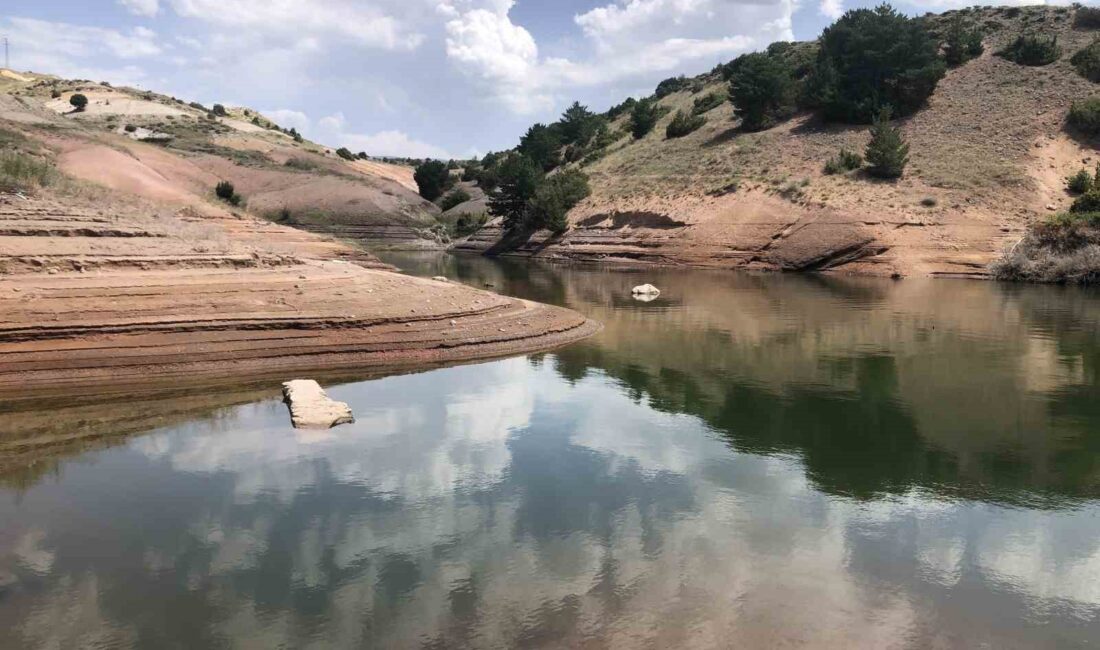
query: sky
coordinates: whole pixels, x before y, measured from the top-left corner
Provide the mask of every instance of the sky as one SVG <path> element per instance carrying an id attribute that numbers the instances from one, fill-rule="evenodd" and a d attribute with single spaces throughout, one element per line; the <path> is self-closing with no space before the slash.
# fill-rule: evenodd
<path id="1" fill-rule="evenodd" d="M 775 40 L 810 40 L 847 9 L 876 4 L 867 0 L 4 0 L 0 5 L 0 34 L 10 38 L 12 68 L 135 86 L 194 101 L 251 107 L 321 143 L 379 156 L 466 157 L 512 147 L 531 123 L 552 121 L 575 99 L 600 112 L 630 96 L 647 96 L 662 78 L 701 73 L 744 52 L 762 49 Z M 911 15 L 974 4 L 963 0 L 907 0 L 894 6 Z M 1038 4 L 1037 0 L 1011 0 L 1005 4 Z"/>

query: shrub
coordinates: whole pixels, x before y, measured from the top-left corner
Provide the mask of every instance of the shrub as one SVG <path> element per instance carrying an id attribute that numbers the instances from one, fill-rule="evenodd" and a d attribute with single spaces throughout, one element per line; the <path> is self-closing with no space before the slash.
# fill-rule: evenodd
<path id="1" fill-rule="evenodd" d="M 348 149 L 345 147 L 341 147 L 336 150 L 336 155 L 345 160 L 352 161 L 356 160 L 356 156 Z"/>
<path id="2" fill-rule="evenodd" d="M 701 116 L 692 116 L 682 111 L 678 111 L 674 118 L 666 128 L 666 137 L 670 139 L 682 137 L 691 133 L 703 126 L 707 121 L 705 117 Z"/>
<path id="3" fill-rule="evenodd" d="M 228 115 L 228 114 L 224 106 L 217 103 L 213 105 L 211 112 L 215 115 L 220 117 L 224 117 Z"/>
<path id="4" fill-rule="evenodd" d="M 660 82 L 656 88 L 655 93 L 657 98 L 659 99 L 689 87 L 691 83 L 687 78 L 682 75 L 666 79 Z"/>
<path id="5" fill-rule="evenodd" d="M 635 139 L 641 139 L 651 131 L 655 126 L 660 116 L 660 111 L 655 101 L 649 99 L 637 102 L 634 106 L 631 112 L 631 133 Z"/>
<path id="6" fill-rule="evenodd" d="M 1089 190 L 1077 197 L 1071 205 L 1069 212 L 1075 214 L 1096 213 L 1100 212 L 1100 189 L 1095 182 Z"/>
<path id="7" fill-rule="evenodd" d="M 1100 278 L 1100 213 L 1057 214 L 1046 221 L 1032 226 L 1022 240 L 1009 249 L 990 268 L 997 279 L 1089 284 L 1097 282 Z"/>
<path id="8" fill-rule="evenodd" d="M 441 202 L 440 205 L 441 210 L 446 211 L 470 200 L 470 194 L 463 189 L 458 188 L 446 195 Z"/>
<path id="9" fill-rule="evenodd" d="M 1057 35 L 1048 36 L 1033 34 L 1021 34 L 1011 43 L 996 53 L 998 56 L 1022 65 L 1033 66 L 1042 66 L 1055 62 L 1061 55 L 1061 49 L 1057 42 Z"/>
<path id="10" fill-rule="evenodd" d="M 1100 134 L 1100 94 L 1089 98 L 1073 102 L 1067 116 L 1068 124 L 1087 135 L 1092 136 Z"/>
<path id="11" fill-rule="evenodd" d="M 1074 26 L 1089 29 L 1100 28 L 1100 8 L 1083 6 L 1077 5 L 1075 11 L 1074 22 Z"/>
<path id="12" fill-rule="evenodd" d="M 243 198 L 240 194 L 236 193 L 233 184 L 228 181 L 220 181 L 215 188 L 215 195 L 220 199 L 232 205 L 237 206 L 241 205 Z"/>
<path id="13" fill-rule="evenodd" d="M 727 101 L 728 97 L 725 94 L 717 92 L 711 92 L 704 96 L 694 99 L 692 111 L 692 115 L 701 115 L 712 110 Z"/>
<path id="14" fill-rule="evenodd" d="M 54 99 L 60 98 L 62 95 L 61 91 L 55 88 L 51 90 L 51 98 Z"/>
<path id="15" fill-rule="evenodd" d="M 1070 60 L 1077 72 L 1082 76 L 1094 82 L 1100 82 L 1100 39 L 1096 39 L 1089 45 L 1075 53 Z"/>
<path id="16" fill-rule="evenodd" d="M 982 34 L 979 28 L 967 23 L 961 14 L 957 14 L 952 20 L 946 33 L 944 45 L 944 57 L 949 66 L 958 66 L 982 54 L 984 50 L 982 42 Z"/>
<path id="17" fill-rule="evenodd" d="M 82 94 L 78 93 L 71 96 L 69 102 L 74 108 L 74 112 L 79 112 L 84 111 L 88 103 L 87 97 Z"/>
<path id="18" fill-rule="evenodd" d="M 870 129 L 871 138 L 865 153 L 869 168 L 869 172 L 874 176 L 887 179 L 900 177 L 908 161 L 909 146 L 903 139 L 899 130 L 890 124 L 891 111 L 884 107 Z"/>
<path id="19" fill-rule="evenodd" d="M 933 197 L 925 197 L 921 199 L 920 204 L 925 207 L 935 207 L 938 203 L 937 199 Z"/>
<path id="20" fill-rule="evenodd" d="M 635 106 L 638 102 L 633 97 L 629 97 L 618 105 L 614 106 L 608 110 L 607 115 L 608 119 L 613 120 L 619 116 L 628 112 L 632 111 Z"/>
<path id="21" fill-rule="evenodd" d="M 315 161 L 306 158 L 296 157 L 291 157 L 286 160 L 283 166 L 302 171 L 308 171 L 316 169 L 318 166 Z"/>
<path id="22" fill-rule="evenodd" d="M 846 149 L 842 148 L 836 156 L 827 160 L 824 169 L 824 173 L 829 174 L 836 174 L 857 169 L 861 167 L 864 159 L 859 154 Z"/>
<path id="23" fill-rule="evenodd" d="M 603 119 L 578 102 L 574 102 L 562 115 L 557 124 L 550 128 L 556 127 L 560 133 L 559 137 L 561 144 L 569 144 L 586 145 L 603 123 Z"/>
<path id="24" fill-rule="evenodd" d="M 137 126 L 132 124 L 128 124 L 124 126 L 124 131 L 128 133 L 132 133 L 136 132 L 137 128 Z"/>
<path id="25" fill-rule="evenodd" d="M 16 150 L 0 151 L 0 192 L 24 192 L 49 185 L 57 179 L 57 173 L 51 164 L 47 161 Z"/>
<path id="26" fill-rule="evenodd" d="M 206 108 L 200 103 L 196 102 L 191 102 L 187 105 L 192 108 L 205 112 L 206 112 Z"/>
<path id="27" fill-rule="evenodd" d="M 888 5 L 882 5 L 874 9 L 857 9 L 848 11 L 835 23 L 824 31 L 820 39 L 820 49 L 810 82 L 812 101 L 821 106 L 827 118 L 851 122 L 871 122 L 884 106 L 891 106 L 898 115 L 910 114 L 924 104 L 946 72 L 945 63 L 939 58 L 939 44 L 920 20 L 908 18 Z"/>
<path id="28" fill-rule="evenodd" d="M 427 200 L 433 201 L 440 197 L 449 187 L 451 183 L 450 174 L 445 163 L 435 160 L 427 160 L 417 166 L 414 172 L 414 179 L 418 186 L 419 194 Z"/>
<path id="29" fill-rule="evenodd" d="M 456 220 L 455 229 L 456 236 L 466 236 L 480 230 L 488 220 L 487 215 L 481 214 L 476 216 L 472 215 L 462 215 Z"/>
<path id="30" fill-rule="evenodd" d="M 736 115 L 742 119 L 742 129 L 749 131 L 761 130 L 772 126 L 778 121 L 790 115 L 795 109 L 795 86 L 791 70 L 782 60 L 764 53 L 752 53 L 738 57 L 730 86 L 730 97 L 734 104 Z"/>
<path id="31" fill-rule="evenodd" d="M 1093 176 L 1085 169 L 1081 169 L 1075 174 L 1068 176 L 1066 179 L 1067 190 L 1075 194 L 1082 194 L 1088 191 L 1093 186 Z"/>
<path id="32" fill-rule="evenodd" d="M 545 228 L 557 233 L 563 233 L 568 227 L 567 212 L 591 193 L 587 175 L 575 169 L 571 169 L 546 178 L 537 188 L 528 208 L 528 226 L 532 228 Z"/>

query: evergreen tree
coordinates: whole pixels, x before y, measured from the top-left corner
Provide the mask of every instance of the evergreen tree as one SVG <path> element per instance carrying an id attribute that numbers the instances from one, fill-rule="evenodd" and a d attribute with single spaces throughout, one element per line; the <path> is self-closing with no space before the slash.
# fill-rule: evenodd
<path id="1" fill-rule="evenodd" d="M 435 160 L 426 160 L 415 168 L 414 179 L 418 186 L 419 194 L 428 201 L 434 201 L 446 191 L 450 185 L 450 174 L 445 163 Z"/>
<path id="2" fill-rule="evenodd" d="M 885 4 L 873 9 L 857 9 L 848 11 L 821 35 L 818 59 L 810 85 L 818 95 L 814 99 L 824 110 L 827 118 L 851 122 L 871 122 L 883 106 L 890 105 L 901 115 L 912 113 L 927 100 L 946 71 L 946 66 L 939 56 L 939 41 L 928 32 L 922 21 L 909 18 Z"/>
<path id="3" fill-rule="evenodd" d="M 634 139 L 641 139 L 654 128 L 660 116 L 659 108 L 654 100 L 650 99 L 646 99 L 636 103 L 631 112 L 631 129 Z"/>
<path id="4" fill-rule="evenodd" d="M 488 205 L 489 211 L 492 215 L 502 217 L 504 229 L 509 230 L 527 226 L 528 207 L 538 188 L 542 178 L 542 172 L 536 164 L 525 156 L 517 154 L 509 157 L 501 163 L 498 170 L 499 178 L 499 187 L 489 198 Z"/>
<path id="5" fill-rule="evenodd" d="M 984 50 L 981 31 L 975 27 L 968 25 L 960 13 L 953 18 L 948 28 L 944 42 L 944 57 L 949 66 L 958 66 L 982 54 Z"/>
<path id="6" fill-rule="evenodd" d="M 892 179 L 900 177 L 908 161 L 909 146 L 903 139 L 899 130 L 890 124 L 891 110 L 887 107 L 882 109 L 870 128 L 871 139 L 865 151 L 865 157 L 869 165 L 868 171 L 875 177 Z"/>
<path id="7" fill-rule="evenodd" d="M 752 53 L 738 57 L 730 84 L 730 98 L 735 107 L 735 112 L 742 120 L 742 129 L 749 131 L 760 130 L 774 125 L 776 121 L 791 114 L 795 108 L 795 84 L 790 68 L 780 59 L 764 53 Z"/>
<path id="8" fill-rule="evenodd" d="M 561 143 L 585 145 L 596 131 L 602 121 L 596 114 L 592 113 L 589 109 L 578 102 L 574 102 L 563 114 L 558 123 Z"/>
<path id="9" fill-rule="evenodd" d="M 529 158 L 544 171 L 548 171 L 559 165 L 559 156 L 558 151 L 562 145 L 557 132 L 544 124 L 538 123 L 530 127 L 520 141 L 518 151 Z"/>
<path id="10" fill-rule="evenodd" d="M 569 210 L 591 193 L 587 175 L 575 169 L 570 169 L 548 177 L 540 184 L 530 201 L 528 215 L 528 225 L 533 228 L 545 228 L 560 234 L 568 228 L 566 216 Z"/>

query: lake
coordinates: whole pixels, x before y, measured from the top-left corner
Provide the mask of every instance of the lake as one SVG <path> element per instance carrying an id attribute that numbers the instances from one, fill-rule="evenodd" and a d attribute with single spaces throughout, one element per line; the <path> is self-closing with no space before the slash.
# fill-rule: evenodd
<path id="1" fill-rule="evenodd" d="M 489 290 L 571 307 L 605 324 L 598 336 L 551 353 L 331 385 L 328 394 L 351 405 L 357 422 L 326 431 L 295 431 L 274 385 L 101 404 L 59 405 L 0 419 L 4 436 L 44 430 L 94 433 L 0 476 L 0 647 L 380 647 L 642 647 L 1091 648 L 1100 641 L 1100 292 L 1080 289 L 943 280 L 902 280 L 653 269 L 637 271 L 429 254 L 390 254 L 385 259 L 416 275 L 442 275 Z M 652 303 L 632 300 L 629 288 L 648 281 L 663 291 Z"/>

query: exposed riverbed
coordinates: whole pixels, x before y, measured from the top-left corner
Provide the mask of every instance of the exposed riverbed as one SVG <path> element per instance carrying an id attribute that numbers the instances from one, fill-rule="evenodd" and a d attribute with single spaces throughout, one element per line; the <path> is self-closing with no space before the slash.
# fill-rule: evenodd
<path id="1" fill-rule="evenodd" d="M 432 254 L 384 257 L 412 274 L 450 278 L 509 295 L 569 307 L 604 324 L 602 333 L 551 353 L 326 386 L 329 396 L 352 406 L 355 423 L 324 431 L 292 429 L 276 382 L 229 391 L 106 404 L 64 404 L 0 416 L 0 434 L 9 438 L 70 432 L 74 441 L 0 474 L 0 646 L 287 647 L 984 647 L 1007 648 L 1092 647 L 1100 634 L 1100 292 L 1074 288 L 1003 285 L 989 282 L 858 279 L 651 269 L 637 272 Z M 629 288 L 648 281 L 662 290 L 652 303 L 632 300 Z"/>

